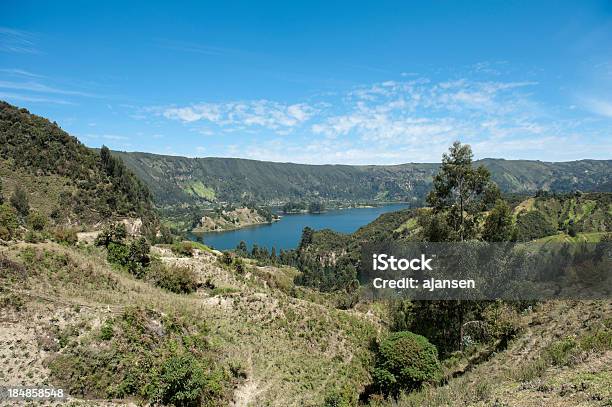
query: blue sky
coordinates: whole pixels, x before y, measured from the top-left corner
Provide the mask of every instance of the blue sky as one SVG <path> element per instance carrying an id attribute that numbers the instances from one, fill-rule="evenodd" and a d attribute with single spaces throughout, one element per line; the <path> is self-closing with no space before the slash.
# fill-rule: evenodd
<path id="1" fill-rule="evenodd" d="M 114 149 L 189 156 L 226 156 L 307 163 L 386 164 L 439 161 L 441 154 L 455 138 L 471 144 L 477 158 L 492 157 L 562 161 L 587 158 L 612 159 L 612 1 L 479 1 L 213 2 L 44 2 L 3 0 L 0 6 L 0 98 L 53 120 L 88 146 L 107 145 Z"/>

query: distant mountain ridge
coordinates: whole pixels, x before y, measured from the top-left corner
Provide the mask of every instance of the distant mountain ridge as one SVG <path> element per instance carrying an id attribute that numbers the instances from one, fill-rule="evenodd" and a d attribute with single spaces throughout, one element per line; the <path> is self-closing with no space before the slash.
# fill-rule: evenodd
<path id="1" fill-rule="evenodd" d="M 429 190 L 433 175 L 438 171 L 439 163 L 412 163 L 386 166 L 316 165 L 271 162 L 234 158 L 191 158 L 136 152 L 116 152 L 112 153 L 121 158 L 150 188 L 158 205 L 170 205 L 184 203 L 227 202 L 256 202 L 262 204 L 279 204 L 290 201 L 384 202 L 389 201 L 421 202 Z M 517 193 L 533 193 L 539 190 L 565 192 L 577 190 L 586 191 L 612 191 L 612 160 L 584 160 L 558 163 L 522 160 L 484 159 L 476 161 L 476 165 L 484 164 L 491 172 L 492 177 L 504 192 Z"/>

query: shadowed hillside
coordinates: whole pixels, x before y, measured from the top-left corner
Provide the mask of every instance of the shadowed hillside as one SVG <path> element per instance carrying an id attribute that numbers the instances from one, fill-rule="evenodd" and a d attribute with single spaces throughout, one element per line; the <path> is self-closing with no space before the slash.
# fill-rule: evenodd
<path id="1" fill-rule="evenodd" d="M 189 158 L 141 153 L 112 152 L 119 157 L 149 186 L 157 203 L 162 206 L 180 203 L 229 202 L 253 201 L 265 204 L 278 204 L 290 201 L 310 201 L 373 202 L 397 201 L 421 203 L 430 188 L 433 175 L 437 172 L 439 164 L 416 163 L 388 166 L 311 165 L 257 161 L 233 158 Z M 612 161 L 583 160 L 579 161 L 555 163 L 519 160 L 485 159 L 474 163 L 484 165 L 492 172 L 492 178 L 504 192 L 521 193 L 533 193 L 540 189 L 561 192 L 577 190 L 590 191 L 605 191 L 612 178 Z"/>

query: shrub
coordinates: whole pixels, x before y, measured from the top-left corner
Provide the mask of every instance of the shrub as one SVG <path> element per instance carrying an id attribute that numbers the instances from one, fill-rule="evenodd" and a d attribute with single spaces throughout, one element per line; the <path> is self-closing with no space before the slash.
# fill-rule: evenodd
<path id="1" fill-rule="evenodd" d="M 522 241 L 527 241 L 555 234 L 556 230 L 550 221 L 539 211 L 530 211 L 525 214 L 519 216 L 517 220 L 517 229 L 518 239 Z"/>
<path id="2" fill-rule="evenodd" d="M 31 230 L 28 230 L 25 235 L 24 240 L 28 243 L 38 243 L 44 241 L 44 237 L 41 234 Z"/>
<path id="3" fill-rule="evenodd" d="M 66 243 L 70 245 L 76 244 L 78 240 L 76 230 L 69 228 L 59 227 L 54 229 L 52 234 L 54 239 L 55 240 L 60 243 Z"/>
<path id="4" fill-rule="evenodd" d="M 29 210 L 30 208 L 28 200 L 27 194 L 24 189 L 17 185 L 15 188 L 10 200 L 11 205 L 15 208 L 20 215 L 24 217 L 28 216 Z"/>
<path id="5" fill-rule="evenodd" d="M 3 203 L 0 207 L 0 239 L 9 240 L 16 236 L 16 233 L 19 226 L 18 220 L 16 215 L 16 211 L 11 207 Z"/>
<path id="6" fill-rule="evenodd" d="M 373 374 L 376 387 L 385 394 L 397 395 L 402 390 L 411 390 L 419 387 L 423 384 L 437 382 L 441 377 L 441 368 L 436 347 L 429 342 L 425 337 L 407 331 L 391 333 L 379 346 L 376 365 Z"/>
<path id="7" fill-rule="evenodd" d="M 45 228 L 47 224 L 47 220 L 46 216 L 36 211 L 32 211 L 28 216 L 28 225 L 35 231 L 41 231 Z"/>
<path id="8" fill-rule="evenodd" d="M 342 387 L 344 388 L 334 390 L 325 397 L 323 405 L 325 407 L 352 407 L 357 406 L 358 399 L 357 394 L 353 388 L 349 386 Z"/>
<path id="9" fill-rule="evenodd" d="M 206 386 L 207 382 L 206 372 L 199 361 L 189 354 L 185 354 L 177 356 L 173 356 L 167 359 L 162 365 L 160 375 L 159 398 L 162 404 L 180 406 L 199 406 L 201 402 L 202 392 Z"/>
<path id="10" fill-rule="evenodd" d="M 154 284 L 159 287 L 175 293 L 190 293 L 196 291 L 198 287 L 198 276 L 194 271 L 186 267 L 166 267 L 160 262 L 154 262 L 151 266 L 149 273 L 149 275 Z"/>
<path id="11" fill-rule="evenodd" d="M 123 242 L 127 236 L 126 226 L 122 223 L 118 223 L 106 226 L 102 231 L 97 237 L 95 241 L 95 245 L 100 246 L 108 247 L 110 243 L 123 243 Z"/>
<path id="12" fill-rule="evenodd" d="M 229 391 L 229 377 L 215 363 L 208 345 L 206 326 L 195 315 L 181 316 L 171 313 L 167 315 L 141 308 L 127 308 L 119 315 L 105 322 L 101 328 L 84 337 L 66 336 L 66 345 L 59 354 L 52 355 L 46 362 L 50 370 L 52 382 L 62 387 L 72 395 L 90 398 L 117 398 L 140 397 L 139 405 L 153 405 L 168 404 L 178 406 L 227 405 L 226 395 Z"/>
<path id="13" fill-rule="evenodd" d="M 193 254 L 193 250 L 194 246 L 192 242 L 187 241 L 183 241 L 181 242 L 177 242 L 173 244 L 172 243 L 171 249 L 174 253 L 179 255 L 191 257 Z"/>
<path id="14" fill-rule="evenodd" d="M 246 269 L 245 265 L 242 259 L 240 258 L 236 258 L 233 263 L 234 265 L 234 267 L 237 273 L 241 275 L 245 273 Z"/>
<path id="15" fill-rule="evenodd" d="M 486 323 L 491 336 L 496 339 L 500 339 L 506 343 L 510 339 L 520 332 L 520 317 L 518 312 L 510 305 L 501 301 L 497 301 L 487 306 L 483 313 L 483 318 Z"/>
<path id="16" fill-rule="evenodd" d="M 130 242 L 128 246 L 122 243 L 110 242 L 107 247 L 107 258 L 108 262 L 126 268 L 132 274 L 139 278 L 145 277 L 146 268 L 150 262 L 149 252 L 150 247 L 145 238 L 141 238 Z"/>
<path id="17" fill-rule="evenodd" d="M 129 261 L 130 253 L 128 246 L 120 243 L 111 242 L 107 247 L 107 258 L 108 262 L 114 264 L 122 266 L 127 266 Z"/>
<path id="18" fill-rule="evenodd" d="M 221 259 L 221 263 L 228 266 L 232 264 L 233 258 L 232 254 L 230 252 L 226 251 L 224 251 L 222 256 Z"/>

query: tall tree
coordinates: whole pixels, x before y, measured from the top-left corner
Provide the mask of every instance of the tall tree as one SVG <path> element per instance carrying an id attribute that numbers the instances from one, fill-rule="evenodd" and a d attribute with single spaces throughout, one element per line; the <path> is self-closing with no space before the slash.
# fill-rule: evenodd
<path id="1" fill-rule="evenodd" d="M 444 213 L 452 233 L 449 239 L 462 241 L 475 237 L 478 216 L 481 211 L 495 195 L 496 187 L 490 180 L 490 172 L 483 166 L 474 169 L 472 165 L 473 154 L 470 146 L 456 141 L 449 149 L 449 153 L 443 153 L 441 169 L 433 179 L 433 188 L 427 198 L 427 202 L 432 208 L 435 214 Z"/>
<path id="2" fill-rule="evenodd" d="M 491 242 L 500 242 L 509 241 L 511 238 L 513 233 L 512 224 L 512 217 L 510 209 L 505 201 L 498 199 L 495 205 L 486 218 L 484 224 L 482 234 L 483 240 Z"/>

